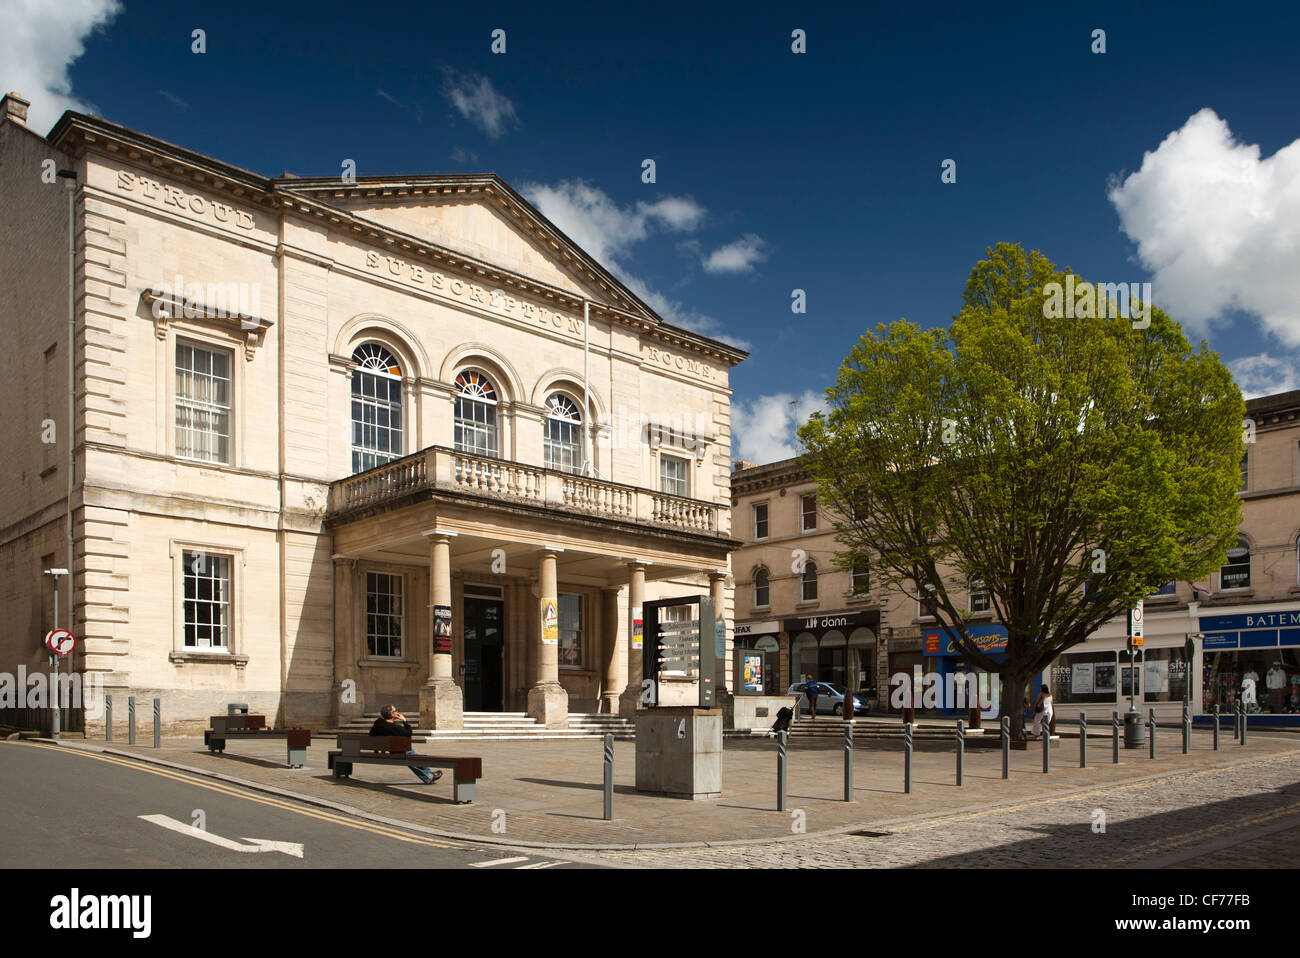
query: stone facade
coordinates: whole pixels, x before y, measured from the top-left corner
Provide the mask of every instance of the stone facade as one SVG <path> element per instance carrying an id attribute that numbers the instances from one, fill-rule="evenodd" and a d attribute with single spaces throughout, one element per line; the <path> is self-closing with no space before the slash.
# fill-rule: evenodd
<path id="1" fill-rule="evenodd" d="M 730 370 L 745 353 L 664 321 L 494 175 L 337 179 L 265 178 L 96 118 L 68 112 L 45 138 L 26 127 L 17 98 L 6 98 L 0 130 L 0 185 L 15 237 L 0 253 L 6 350 L 6 470 L 0 538 L 4 618 L 14 626 L 0 642 L 0 669 L 43 666 L 39 638 L 53 623 L 47 566 L 71 566 L 60 614 L 81 640 L 72 665 L 103 680 L 105 691 L 164 696 L 168 720 L 197 723 L 230 701 L 248 702 L 284 721 L 320 726 L 370 711 L 387 700 L 458 726 L 468 683 L 495 683 L 484 709 L 527 710 L 553 726 L 569 711 L 618 710 L 640 661 L 629 650 L 633 581 L 643 582 L 637 600 L 714 592 L 730 607 Z M 43 161 L 75 173 L 74 485 L 68 481 L 68 186 L 42 181 Z M 540 601 L 564 598 L 564 637 L 546 642 Z M 435 605 L 453 610 L 444 654 L 431 652 Z M 495 631 L 470 636 L 477 658 L 466 659 L 466 601 Z M 58 441 L 41 443 L 42 421 L 54 420 Z M 473 416 L 491 415 L 490 429 L 474 433 Z"/>

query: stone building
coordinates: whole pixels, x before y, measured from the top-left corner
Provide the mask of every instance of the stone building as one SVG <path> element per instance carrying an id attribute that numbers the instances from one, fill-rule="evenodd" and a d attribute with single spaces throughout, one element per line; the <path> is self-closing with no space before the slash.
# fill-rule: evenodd
<path id="1" fill-rule="evenodd" d="M 1239 541 L 1218 570 L 1199 583 L 1171 582 L 1144 600 L 1144 646 L 1129 666 L 1126 617 L 1115 619 L 1057 659 L 1033 685 L 1050 682 L 1059 716 L 1070 719 L 1091 709 L 1097 720 L 1128 707 L 1131 691 L 1138 710 L 1155 709 L 1159 721 L 1177 720 L 1186 695 L 1199 721 L 1208 721 L 1216 703 L 1225 714 L 1244 693 L 1260 723 L 1300 725 L 1300 390 L 1247 401 L 1247 454 L 1242 464 L 1242 518 Z M 766 465 L 737 462 L 732 481 L 735 534 L 746 543 L 734 553 L 736 645 L 770 649 L 780 662 L 773 684 L 783 690 L 807 677 L 875 689 L 877 709 L 887 710 L 889 677 L 900 673 L 944 676 L 967 668 L 946 634 L 913 596 L 874 588 L 869 569 L 843 570 L 836 566 L 833 518 L 815 506 L 816 486 L 795 458 Z M 979 583 L 952 582 L 949 588 L 966 606 L 975 636 L 996 659 L 1007 634 Z M 1188 638 L 1194 638 L 1190 664 L 1186 654 Z M 958 709 L 938 709 L 939 714 L 959 715 Z"/>
<path id="2" fill-rule="evenodd" d="M 0 510 L 1 670 L 45 668 L 39 640 L 54 623 L 48 568 L 65 566 L 60 615 L 80 640 L 71 665 L 111 691 L 163 696 L 169 719 L 200 720 L 234 699 L 286 722 L 340 723 L 392 700 L 435 728 L 459 728 L 464 711 L 526 711 L 546 726 L 564 725 L 568 712 L 634 710 L 640 688 L 639 607 L 655 597 L 710 594 L 730 612 L 730 370 L 746 353 L 664 320 L 494 174 L 330 178 L 264 177 L 95 117 L 66 112 L 46 137 L 26 127 L 27 102 L 11 93 L 0 108 L 0 194 L 7 238 L 0 258 L 5 474 Z"/>

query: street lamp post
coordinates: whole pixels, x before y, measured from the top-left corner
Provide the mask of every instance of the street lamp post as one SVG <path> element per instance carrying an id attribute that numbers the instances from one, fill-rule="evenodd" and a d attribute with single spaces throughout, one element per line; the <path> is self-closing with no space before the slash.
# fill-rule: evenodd
<path id="1" fill-rule="evenodd" d="M 58 655 L 50 650 L 49 655 L 53 671 L 53 679 L 51 683 L 51 689 L 53 696 L 53 703 L 51 737 L 56 740 L 60 737 L 61 725 L 61 717 L 59 695 L 58 670 Z M 53 609 L 54 620 L 53 626 L 56 631 L 59 627 L 59 578 L 68 574 L 69 570 L 61 568 L 44 570 L 44 574 L 52 577 L 54 582 Z"/>

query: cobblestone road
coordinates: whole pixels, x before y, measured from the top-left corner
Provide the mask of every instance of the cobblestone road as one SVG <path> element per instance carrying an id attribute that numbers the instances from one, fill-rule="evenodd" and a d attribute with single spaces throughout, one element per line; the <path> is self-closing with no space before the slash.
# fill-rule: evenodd
<path id="1" fill-rule="evenodd" d="M 590 853 L 582 856 L 587 861 L 638 867 L 718 868 L 763 867 L 1062 867 L 1293 868 L 1300 859 L 1300 757 L 1291 754 L 1224 769 L 1191 770 L 1140 783 L 1110 785 L 1066 796 L 1047 796 L 993 809 L 940 816 L 923 821 L 880 822 L 866 827 L 877 835 L 844 835 L 747 846 Z"/>

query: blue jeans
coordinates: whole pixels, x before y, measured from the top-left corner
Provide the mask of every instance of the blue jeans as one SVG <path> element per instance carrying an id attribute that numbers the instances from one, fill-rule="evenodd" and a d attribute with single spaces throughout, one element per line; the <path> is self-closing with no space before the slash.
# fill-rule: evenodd
<path id="1" fill-rule="evenodd" d="M 429 768 L 425 767 L 411 766 L 411 771 L 421 780 L 423 784 L 431 784 L 434 780 L 433 772 Z M 411 749 L 405 754 L 410 755 L 416 754 L 415 750 Z"/>

